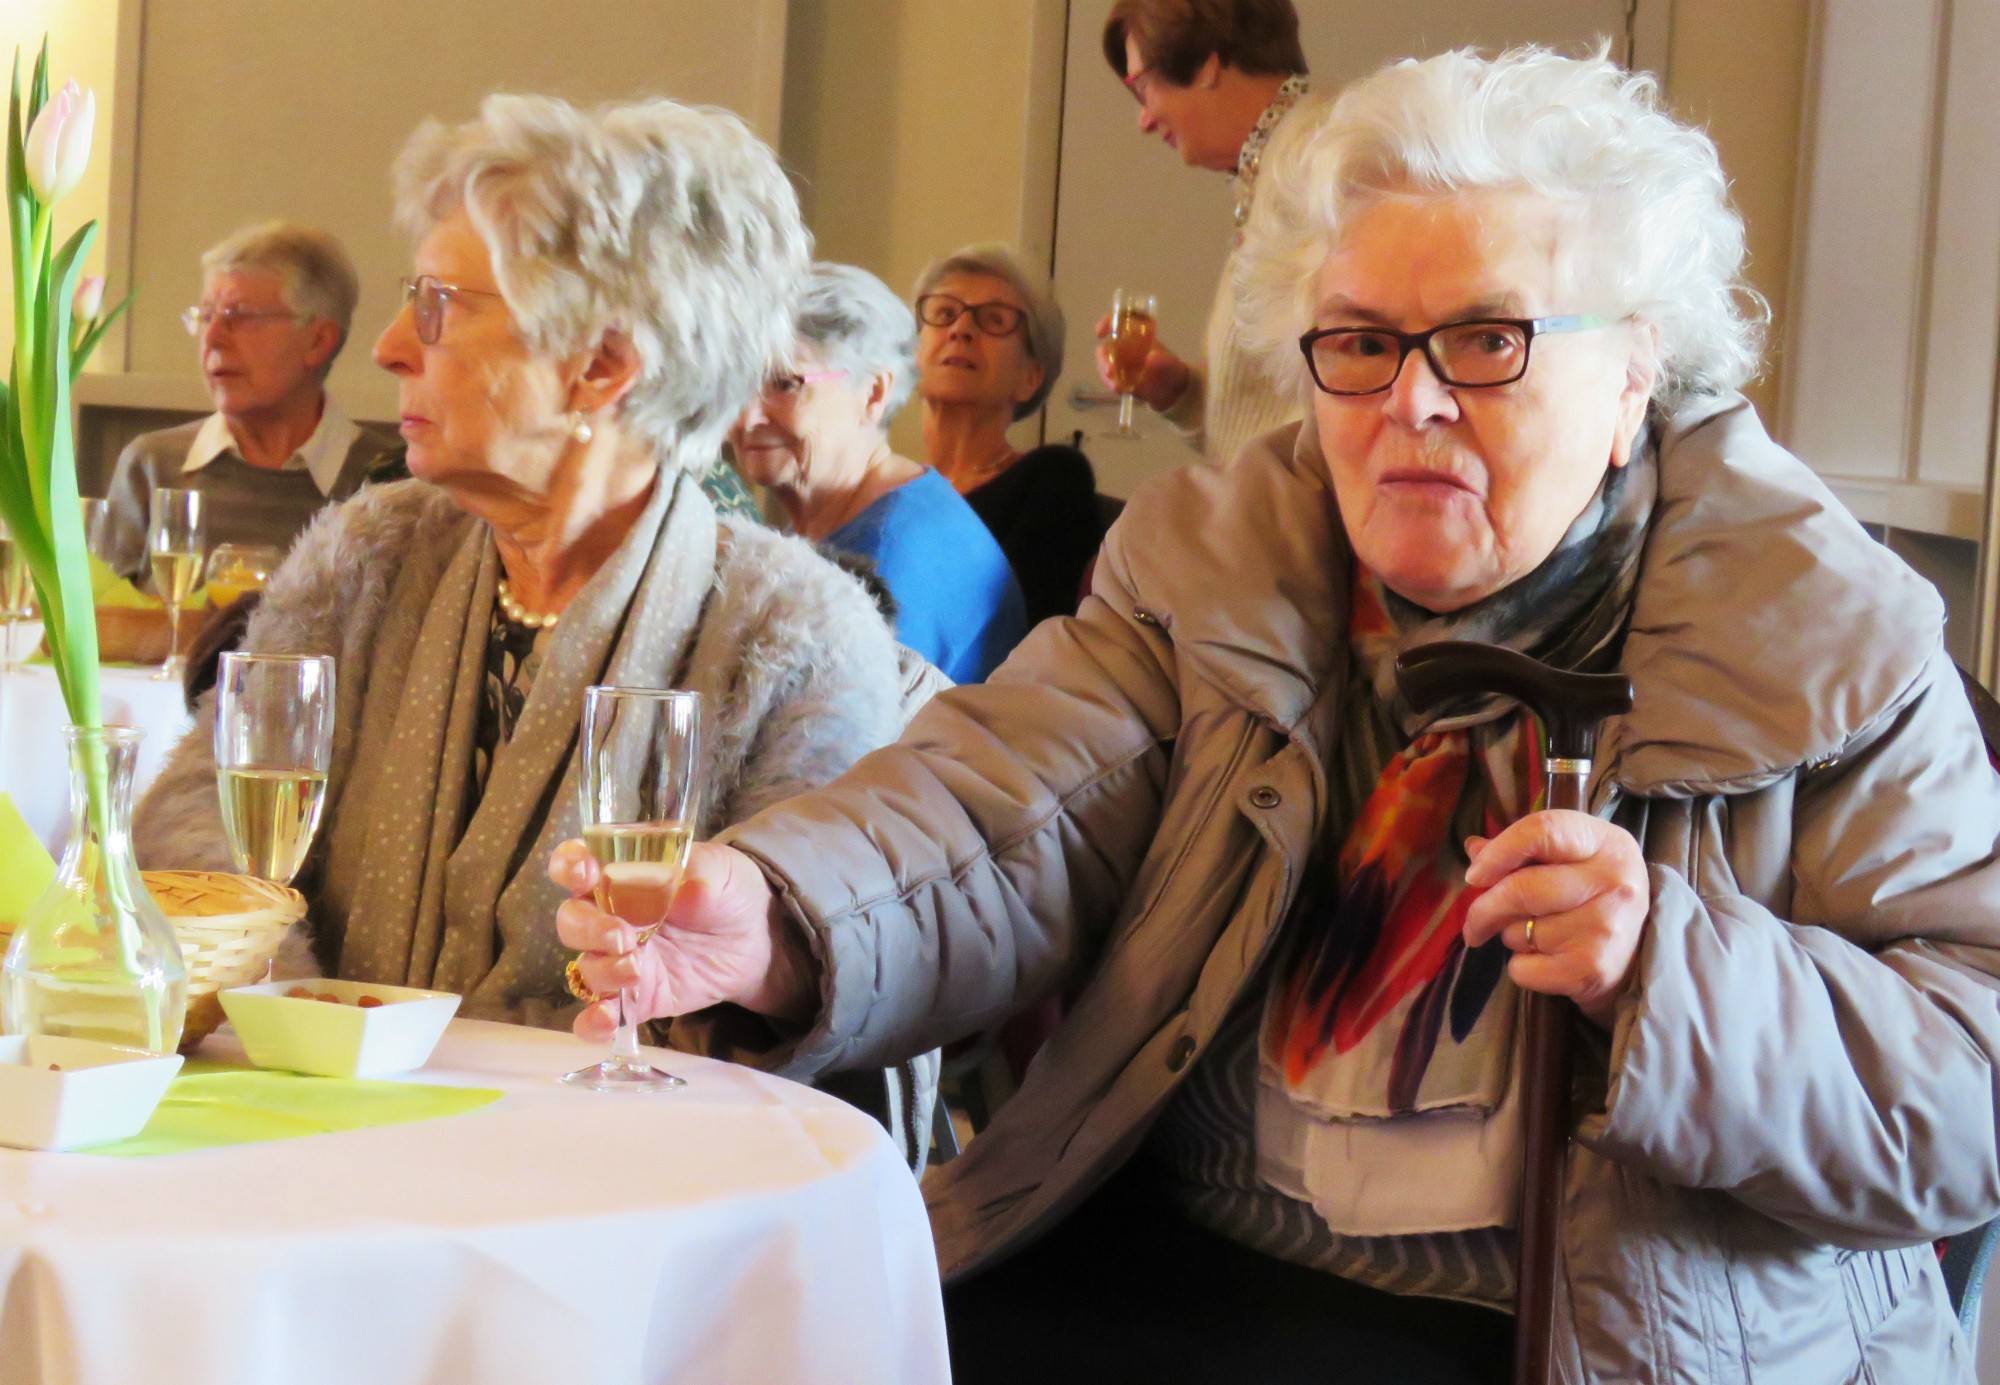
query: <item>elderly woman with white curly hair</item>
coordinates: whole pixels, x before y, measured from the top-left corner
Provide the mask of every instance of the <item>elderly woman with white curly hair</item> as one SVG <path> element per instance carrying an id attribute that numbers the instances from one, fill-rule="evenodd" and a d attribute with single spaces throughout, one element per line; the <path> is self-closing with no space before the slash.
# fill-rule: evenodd
<path id="1" fill-rule="evenodd" d="M 244 646 L 256 652 L 333 654 L 339 666 L 335 747 L 321 830 L 304 874 L 312 954 L 331 975 L 462 992 L 466 1015 L 560 1024 L 573 1009 L 545 866 L 552 846 L 578 833 L 575 738 L 585 687 L 597 683 L 693 689 L 706 695 L 707 832 L 831 778 L 902 727 L 898 657 L 891 634 L 861 584 L 794 539 L 717 515 L 696 481 L 739 409 L 791 354 L 794 310 L 810 259 L 793 192 L 772 154 L 733 116 L 659 100 L 585 113 L 553 99 L 496 95 L 469 124 L 418 129 L 394 170 L 399 218 L 418 240 L 403 307 L 375 344 L 375 360 L 396 376 L 412 480 L 368 489 L 313 527 L 272 581 Z M 139 809 L 139 851 L 152 866 L 229 868 L 214 786 L 212 697 Z"/>
<path id="2" fill-rule="evenodd" d="M 701 849 L 665 938 L 646 942 L 578 897 L 558 920 L 591 977 L 634 984 L 652 1012 L 745 1002 L 793 1027 L 781 1055 L 799 1072 L 927 1048 L 1061 991 L 1069 1011 L 990 1128 L 925 1184 L 945 1275 L 957 1380 L 1506 1380 L 1523 1139 L 1519 1014 L 1524 991 L 1568 999 L 1578 1057 L 1555 1289 L 1554 1363 L 1570 1382 L 1972 1381 L 1931 1244 L 2000 1213 L 2000 788 L 1944 642 L 1941 601 L 1765 432 L 1738 389 L 1758 359 L 1737 219 L 1711 142 L 1660 111 L 1650 78 L 1525 49 L 1397 64 L 1296 115 L 1271 153 L 1240 261 L 1245 335 L 1310 403 L 1305 422 L 1268 435 L 1229 470 L 1187 469 L 1142 488 L 1111 535 L 1080 615 L 1041 626 L 987 685 L 942 694 L 891 749 Z M 1403 703 L 1391 671 L 1398 651 L 1447 637 L 1495 642 L 1568 670 L 1623 672 L 1637 700 L 1602 729 L 1587 811 L 1538 811 L 1539 745 L 1514 703 L 1473 701 L 1436 720 Z M 593 870 L 566 844 L 553 868 L 577 892 Z"/>

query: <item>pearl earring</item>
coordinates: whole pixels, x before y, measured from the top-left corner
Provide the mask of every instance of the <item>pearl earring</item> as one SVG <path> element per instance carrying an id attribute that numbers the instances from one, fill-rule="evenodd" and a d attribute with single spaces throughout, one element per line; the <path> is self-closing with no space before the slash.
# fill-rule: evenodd
<path id="1" fill-rule="evenodd" d="M 574 441 L 579 444 L 587 444 L 594 437 L 594 429 L 588 420 L 580 413 L 573 414 L 574 422 L 571 428 L 571 435 Z"/>

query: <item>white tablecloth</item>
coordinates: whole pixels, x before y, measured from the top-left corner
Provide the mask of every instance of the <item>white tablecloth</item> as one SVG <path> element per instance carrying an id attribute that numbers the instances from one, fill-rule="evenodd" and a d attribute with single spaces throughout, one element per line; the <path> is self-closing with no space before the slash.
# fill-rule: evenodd
<path id="1" fill-rule="evenodd" d="M 792 1083 L 684 1055 L 655 1055 L 690 1085 L 660 1096 L 602 1095 L 568 1089 L 552 1078 L 601 1054 L 561 1033 L 457 1021 L 418 1080 L 505 1088 L 504 1098 L 470 1115 L 142 1160 L 0 1151 L 0 1385 L 355 1385 L 467 1385 L 647 1382 L 880 1385 L 948 1379 L 941 1299 L 928 1225 L 918 1189 L 879 1125 L 851 1107 Z"/>
<path id="2" fill-rule="evenodd" d="M 59 853 L 68 828 L 69 771 L 63 730 L 70 722 L 53 669 L 45 665 L 26 665 L 16 672 L 0 675 L 0 789 L 8 793 L 38 838 L 54 853 Z M 134 726 L 143 730 L 135 779 L 135 801 L 158 772 L 167 755 L 189 726 L 180 681 L 153 680 L 150 670 L 107 668 L 99 675 L 104 722 Z"/>

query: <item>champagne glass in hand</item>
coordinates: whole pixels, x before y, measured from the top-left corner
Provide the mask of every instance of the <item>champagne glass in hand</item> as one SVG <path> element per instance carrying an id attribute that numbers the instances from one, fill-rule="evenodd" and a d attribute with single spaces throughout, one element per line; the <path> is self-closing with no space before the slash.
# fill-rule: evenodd
<path id="1" fill-rule="evenodd" d="M 0 674 L 18 671 L 19 665 L 14 653 L 15 628 L 18 621 L 32 618 L 34 614 L 34 596 L 32 578 L 26 557 L 19 549 L 4 521 L 0 518 L 0 623 L 4 623 L 4 649 L 0 649 Z"/>
<path id="2" fill-rule="evenodd" d="M 170 654 L 153 676 L 162 680 L 180 677 L 179 628 L 183 604 L 199 583 L 203 568 L 204 522 L 201 492 L 191 490 L 164 488 L 153 491 L 147 543 L 155 592 L 167 605 L 171 635 Z"/>
<path id="3" fill-rule="evenodd" d="M 1122 439 L 1136 439 L 1144 436 L 1133 424 L 1134 392 L 1139 386 L 1157 335 L 1157 305 L 1154 295 L 1132 292 L 1121 288 L 1115 291 L 1110 321 L 1110 360 L 1114 386 L 1121 395 L 1116 429 L 1104 436 Z"/>
<path id="4" fill-rule="evenodd" d="M 305 859 L 318 825 L 324 800 L 334 724 L 335 661 L 329 656 L 266 655 L 230 652 L 221 655 L 218 669 L 214 745 L 223 822 L 238 871 L 281 884 L 289 884 Z"/>
<path id="5" fill-rule="evenodd" d="M 581 729 L 581 761 L 578 774 L 583 841 L 600 867 L 596 906 L 639 930 L 641 945 L 664 920 L 687 863 L 699 815 L 702 789 L 701 705 L 698 694 L 639 688 L 593 687 L 586 690 Z M 608 1059 L 564 1075 L 565 1082 L 599 1091 L 664 1091 L 683 1085 L 683 1080 L 654 1068 L 642 1058 L 630 994 L 619 996 L 619 1022 Z"/>

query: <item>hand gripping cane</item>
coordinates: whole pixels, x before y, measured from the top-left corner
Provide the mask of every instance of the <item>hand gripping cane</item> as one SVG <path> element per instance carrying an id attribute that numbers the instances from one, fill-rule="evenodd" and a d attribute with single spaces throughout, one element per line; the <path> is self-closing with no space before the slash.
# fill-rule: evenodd
<path id="1" fill-rule="evenodd" d="M 1396 660 L 1397 681 L 1405 701 L 1418 713 L 1429 713 L 1466 699 L 1500 694 L 1533 711 L 1545 730 L 1546 807 L 1586 811 L 1586 794 L 1600 721 L 1631 709 L 1634 692 L 1623 675 L 1564 672 L 1505 647 L 1465 642 L 1439 642 L 1409 650 Z M 1515 1385 L 1542 1385 L 1558 1381 L 1552 1353 L 1560 1209 L 1569 1123 L 1571 1003 L 1554 996 L 1524 991 L 1525 1061 L 1523 1096 L 1526 1140 L 1518 1246 Z"/>

